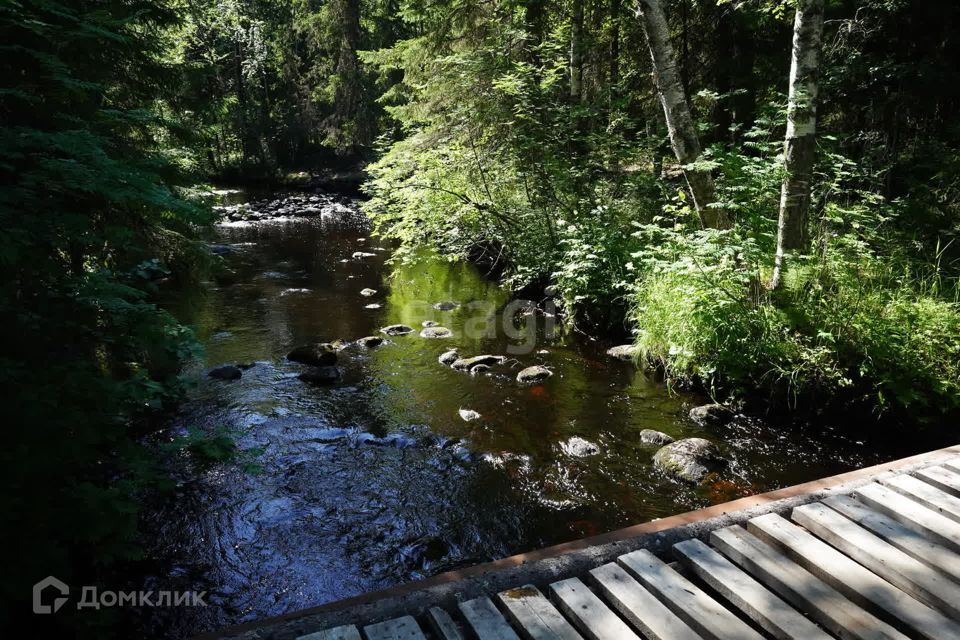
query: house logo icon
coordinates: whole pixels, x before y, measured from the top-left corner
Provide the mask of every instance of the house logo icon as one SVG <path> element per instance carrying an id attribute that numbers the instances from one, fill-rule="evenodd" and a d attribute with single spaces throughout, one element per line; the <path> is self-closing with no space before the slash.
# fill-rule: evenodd
<path id="1" fill-rule="evenodd" d="M 49 576 L 34 585 L 32 594 L 33 596 L 32 609 L 34 614 L 49 614 L 57 612 L 66 602 L 70 591 L 68 585 L 53 576 Z M 59 597 L 54 597 L 52 605 L 43 603 L 44 597 L 44 592 L 48 590 L 53 590 L 59 593 Z"/>

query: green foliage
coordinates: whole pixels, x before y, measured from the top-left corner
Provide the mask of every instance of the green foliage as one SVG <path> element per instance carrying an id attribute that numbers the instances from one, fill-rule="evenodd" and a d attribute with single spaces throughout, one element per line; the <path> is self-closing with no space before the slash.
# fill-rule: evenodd
<path id="1" fill-rule="evenodd" d="M 2 319 L 0 381 L 11 401 L 6 407 L 7 441 L 0 456 L 4 503 L 0 510 L 4 542 L 10 556 L 0 594 L 13 610 L 27 611 L 31 584 L 51 573 L 67 581 L 95 583 L 119 560 L 135 559 L 136 493 L 159 478 L 136 444 L 138 426 L 178 397 L 182 387 L 178 372 L 182 360 L 196 354 L 197 346 L 188 330 L 150 301 L 158 278 L 183 275 L 180 257 L 199 253 L 190 238 L 208 219 L 207 210 L 184 196 L 182 166 L 190 166 L 170 124 L 156 108 L 159 95 L 177 78 L 177 70 L 163 61 L 162 36 L 176 24 L 177 14 L 165 0 L 129 4 L 36 0 L 0 5 L 0 77 L 4 78 L 0 99 L 0 315 Z"/>
<path id="2" fill-rule="evenodd" d="M 940 269 L 908 257 L 900 248 L 905 244 L 899 233 L 883 233 L 898 226 L 895 220 L 899 210 L 874 194 L 839 191 L 845 182 L 863 177 L 848 160 L 827 152 L 821 173 L 821 188 L 829 192 L 819 251 L 793 267 L 783 288 L 771 297 L 764 287 L 770 269 L 771 221 L 756 217 L 757 228 L 750 229 L 749 217 L 730 232 L 690 232 L 683 228 L 643 225 L 636 233 L 645 248 L 634 254 L 643 271 L 638 279 L 632 316 L 637 326 L 637 344 L 642 357 L 663 368 L 672 380 L 743 392 L 764 388 L 781 397 L 814 396 L 860 402 L 880 412 L 892 407 L 918 409 L 935 414 L 960 408 L 960 308 L 956 300 L 956 280 L 944 279 Z M 761 166 L 743 173 L 744 162 L 736 161 L 738 190 L 750 191 L 759 183 L 770 181 L 775 172 Z"/>
<path id="3" fill-rule="evenodd" d="M 607 5 L 591 5 L 583 96 L 576 102 L 569 97 L 570 7 L 492 3 L 403 5 L 403 21 L 418 25 L 417 36 L 362 56 L 383 77 L 400 70 L 404 79 L 384 92 L 379 100 L 401 131 L 383 139 L 383 156 L 370 169 L 368 210 L 379 233 L 401 240 L 401 257 L 428 244 L 454 259 L 496 256 L 513 288 L 550 282 L 556 286 L 573 322 L 599 327 L 617 326 L 617 307 L 627 309 L 642 353 L 680 383 L 698 382 L 714 389 L 763 390 L 780 399 L 812 394 L 860 400 L 879 409 L 923 406 L 935 413 L 957 407 L 956 325 L 957 229 L 956 203 L 958 130 L 940 115 L 956 102 L 953 90 L 939 91 L 910 75 L 915 63 L 888 49 L 884 34 L 905 19 L 915 39 L 922 39 L 930 76 L 955 87 L 943 42 L 922 37 L 915 15 L 937 31 L 950 9 L 937 5 L 918 14 L 909 2 L 878 2 L 831 3 L 823 98 L 820 158 L 814 186 L 815 251 L 788 261 L 786 285 L 772 297 L 765 288 L 772 268 L 781 183 L 787 70 L 793 3 L 681 3 L 676 48 L 708 151 L 696 164 L 716 176 L 719 202 L 738 222 L 728 233 L 702 232 L 669 153 L 637 23 L 620 19 Z M 921 104 L 895 88 L 909 84 L 928 102 Z M 611 49 L 614 37 L 634 50 Z"/>

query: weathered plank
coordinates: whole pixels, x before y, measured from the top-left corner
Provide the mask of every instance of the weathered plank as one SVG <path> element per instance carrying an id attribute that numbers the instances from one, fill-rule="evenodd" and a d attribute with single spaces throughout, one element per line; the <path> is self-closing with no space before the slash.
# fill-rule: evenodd
<path id="1" fill-rule="evenodd" d="M 881 481 L 884 485 L 932 509 L 956 522 L 960 522 L 960 499 L 945 492 L 917 478 L 907 475 L 898 475 Z"/>
<path id="2" fill-rule="evenodd" d="M 589 640 L 639 640 L 638 636 L 612 611 L 577 577 L 550 584 L 550 589 L 560 610 L 566 615 Z"/>
<path id="3" fill-rule="evenodd" d="M 645 587 L 653 593 L 669 608 L 702 636 L 719 640 L 758 640 L 763 637 L 735 615 L 718 603 L 698 587 L 672 569 L 647 550 L 638 550 L 618 558 L 618 563 Z"/>
<path id="4" fill-rule="evenodd" d="M 596 568 L 590 571 L 591 576 L 606 599 L 620 614 L 647 638 L 651 640 L 700 640 L 700 636 L 618 565 L 611 563 Z"/>
<path id="5" fill-rule="evenodd" d="M 427 640 L 413 617 L 408 615 L 403 617 L 378 623 L 372 625 L 364 626 L 363 630 L 367 640 Z"/>
<path id="6" fill-rule="evenodd" d="M 916 476 L 920 479 L 956 497 L 960 497 L 960 473 L 955 472 L 944 466 L 934 466 L 921 469 L 916 471 Z"/>
<path id="7" fill-rule="evenodd" d="M 441 640 L 464 640 L 464 637 L 459 628 L 452 618 L 445 610 L 438 607 L 432 607 L 427 614 L 427 619 L 435 635 Z"/>
<path id="8" fill-rule="evenodd" d="M 469 624 L 480 640 L 520 640 L 517 635 L 497 609 L 488 597 L 482 597 L 460 603 L 459 608 Z"/>
<path id="9" fill-rule="evenodd" d="M 955 472 L 960 473 L 960 456 L 954 456 L 941 462 L 942 465 L 951 470 Z"/>
<path id="10" fill-rule="evenodd" d="M 912 597 L 916 590 L 905 591 L 898 587 L 906 587 L 910 583 L 898 584 L 887 580 L 892 572 L 884 571 L 881 576 L 869 570 L 877 570 L 877 564 L 883 564 L 882 555 L 874 555 L 887 550 L 892 556 L 899 555 L 908 563 L 914 563 L 928 575 L 933 575 L 923 565 L 824 505 L 816 504 L 797 507 L 793 513 L 793 519 L 807 527 L 807 531 L 774 514 L 753 519 L 749 524 L 750 530 L 759 536 L 786 550 L 787 554 L 809 571 L 849 597 L 853 601 L 884 616 L 896 626 L 905 628 L 929 640 L 937 640 L 947 637 L 960 637 L 960 627 L 942 613 Z M 862 544 L 862 549 L 851 554 L 851 545 Z M 895 558 L 891 564 L 899 566 L 901 558 Z M 813 533 L 834 545 L 815 538 Z M 956 587 L 952 582 L 943 578 L 943 582 Z"/>
<path id="11" fill-rule="evenodd" d="M 855 490 L 854 495 L 870 507 L 889 515 L 906 526 L 927 537 L 932 541 L 955 550 L 960 550 L 960 525 L 936 512 L 877 483 L 871 483 Z"/>
<path id="12" fill-rule="evenodd" d="M 758 582 L 701 541 L 694 539 L 675 544 L 673 550 L 693 572 L 712 588 L 746 614 L 755 622 L 774 637 L 780 639 L 829 640 L 830 636 Z"/>
<path id="13" fill-rule="evenodd" d="M 760 581 L 843 640 L 904 640 L 906 636 L 856 605 L 841 593 L 737 525 L 711 532 L 711 544 L 724 554 L 753 575 Z"/>
<path id="14" fill-rule="evenodd" d="M 506 611 L 508 617 L 512 620 L 523 636 L 531 640 L 582 640 L 581 636 L 551 603 L 543 595 L 537 588 L 531 585 L 527 585 L 501 592 L 497 596 Z"/>
<path id="15" fill-rule="evenodd" d="M 303 636 L 299 636 L 296 640 L 362 640 L 358 629 L 353 625 L 345 625 L 312 633 Z"/>
<path id="16" fill-rule="evenodd" d="M 943 573 L 960 582 L 960 555 L 941 545 L 930 542 L 928 538 L 889 516 L 872 509 L 850 496 L 831 496 L 822 501 L 827 505 L 923 563 L 931 569 Z"/>

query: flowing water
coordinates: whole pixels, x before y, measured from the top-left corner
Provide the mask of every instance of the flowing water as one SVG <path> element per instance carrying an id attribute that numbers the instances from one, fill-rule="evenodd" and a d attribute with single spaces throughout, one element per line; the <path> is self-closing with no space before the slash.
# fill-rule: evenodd
<path id="1" fill-rule="evenodd" d="M 214 235 L 227 269 L 201 291 L 173 294 L 166 306 L 195 329 L 206 348 L 205 359 L 191 370 L 197 383 L 163 439 L 185 435 L 188 429 L 233 431 L 245 452 L 238 461 L 210 465 L 147 511 L 153 589 L 206 589 L 209 607 L 151 610 L 143 623 L 155 637 L 177 637 L 304 608 L 464 566 L 883 461 L 923 448 L 922 442 L 865 442 L 850 425 L 781 425 L 742 417 L 723 427 L 699 428 L 686 413 L 706 398 L 669 391 L 633 366 L 604 355 L 608 345 L 575 333 L 549 332 L 550 317 L 510 304 L 510 295 L 471 265 L 432 258 L 405 265 L 388 264 L 389 248 L 372 236 L 355 203 L 323 207 L 323 215 L 220 224 Z M 720 443 L 732 462 L 726 472 L 697 488 L 658 475 L 650 463 L 656 448 L 641 445 L 638 433 L 648 427 L 679 437 L 700 436 Z M 311 386 L 296 377 L 306 368 L 283 358 L 293 347 L 313 341 L 355 340 L 396 322 L 419 328 L 424 321 L 434 321 L 454 332 L 451 339 L 427 339 L 414 332 L 371 350 L 352 343 L 338 353 L 342 379 L 332 386 Z M 463 355 L 505 354 L 510 360 L 476 376 L 439 364 L 437 356 L 453 346 Z M 514 378 L 520 367 L 546 365 L 555 375 L 538 385 L 519 385 Z M 253 363 L 237 381 L 206 378 L 205 370 L 224 363 Z M 430 306 L 445 300 L 461 304 L 451 311 Z M 465 422 L 460 409 L 476 411 L 481 418 Z"/>

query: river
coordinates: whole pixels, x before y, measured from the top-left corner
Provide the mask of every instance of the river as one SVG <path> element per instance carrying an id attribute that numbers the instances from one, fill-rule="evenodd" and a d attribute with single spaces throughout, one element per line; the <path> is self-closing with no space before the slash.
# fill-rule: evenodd
<path id="1" fill-rule="evenodd" d="M 511 304 L 510 294 L 467 263 L 428 258 L 404 265 L 389 264 L 390 248 L 374 237 L 354 201 L 321 195 L 317 204 L 295 204 L 284 218 L 220 223 L 210 240 L 223 255 L 226 270 L 201 289 L 168 296 L 164 305 L 195 330 L 205 346 L 205 357 L 187 372 L 195 382 L 189 397 L 159 440 L 184 435 L 188 429 L 230 429 L 246 453 L 240 460 L 193 469 L 187 455 L 177 491 L 150 504 L 145 515 L 150 589 L 205 589 L 208 607 L 151 610 L 142 622 L 153 636 L 171 638 L 300 609 L 460 567 L 895 458 L 923 448 L 923 443 L 871 439 L 847 425 L 782 424 L 743 416 L 722 427 L 701 428 L 687 418 L 688 409 L 708 399 L 670 390 L 632 365 L 604 355 L 610 344 L 557 328 L 551 336 L 551 317 Z M 673 481 L 657 473 L 649 463 L 657 448 L 640 445 L 639 432 L 648 427 L 679 437 L 700 436 L 720 443 L 730 460 L 729 470 L 698 488 Z M 332 386 L 311 386 L 296 377 L 305 368 L 283 358 L 293 347 L 313 341 L 355 340 L 396 322 L 419 328 L 424 321 L 434 321 L 454 332 L 451 339 L 427 339 L 414 332 L 371 350 L 352 343 L 338 353 L 342 379 Z M 476 376 L 439 364 L 437 356 L 453 346 L 463 355 L 505 354 L 510 360 Z M 555 374 L 543 384 L 518 385 L 516 370 L 534 364 L 546 365 Z M 226 363 L 252 364 L 238 381 L 215 380 L 203 375 L 211 367 Z M 460 303 L 448 312 L 431 307 L 442 300 Z M 479 412 L 480 419 L 464 421 L 460 409 Z"/>

